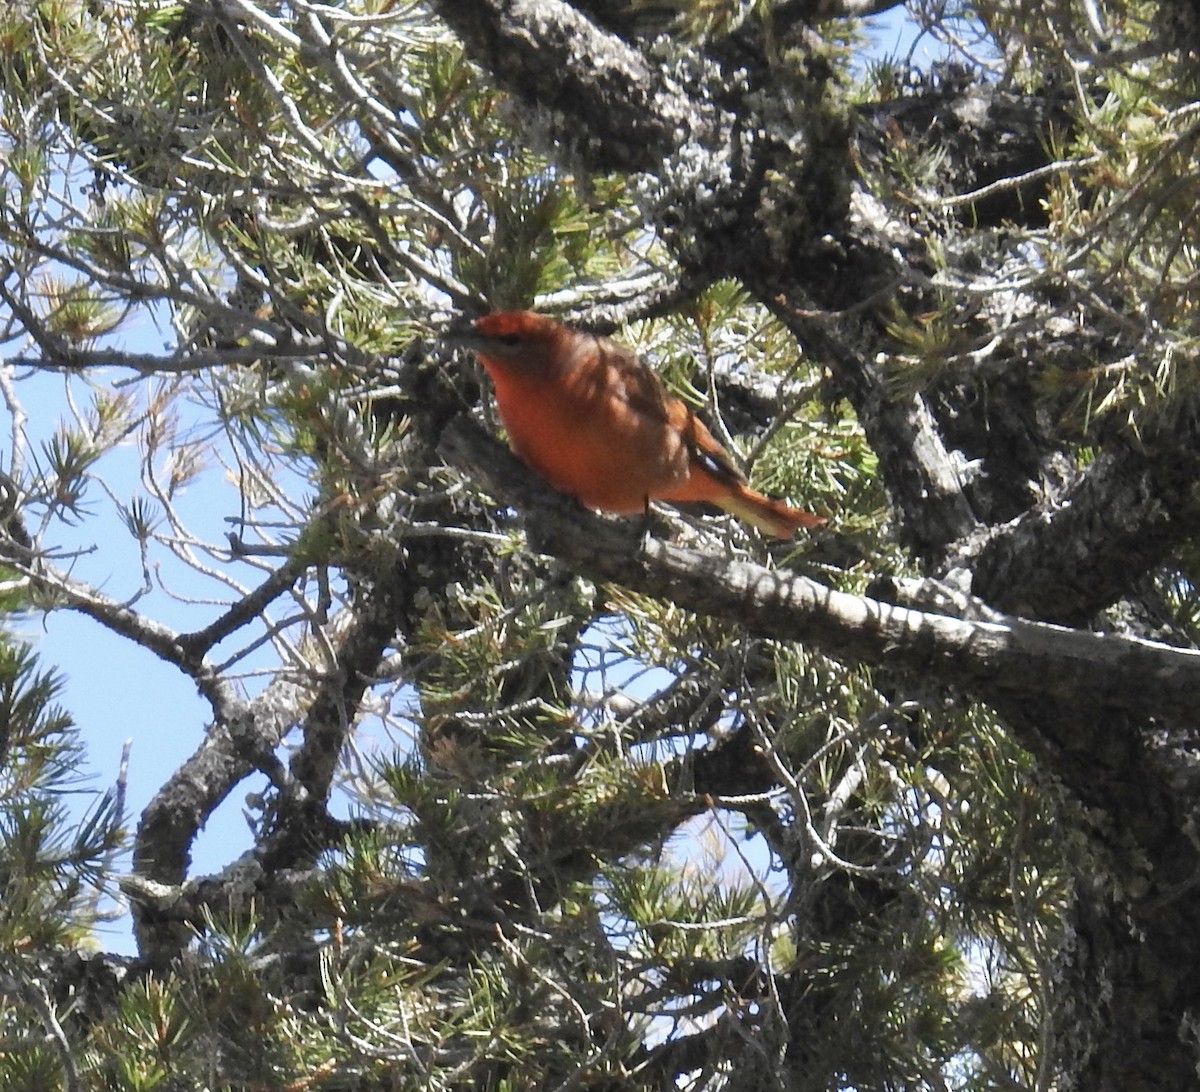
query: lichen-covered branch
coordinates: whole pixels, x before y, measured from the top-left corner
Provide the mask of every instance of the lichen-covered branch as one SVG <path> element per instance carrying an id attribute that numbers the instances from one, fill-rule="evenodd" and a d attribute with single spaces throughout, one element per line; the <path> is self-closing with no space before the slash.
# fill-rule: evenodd
<path id="1" fill-rule="evenodd" d="M 733 621 L 759 636 L 812 643 L 831 656 L 919 672 L 925 680 L 958 687 L 983 701 L 999 694 L 1043 695 L 1099 708 L 1114 707 L 1153 716 L 1188 719 L 1200 677 L 1200 653 L 1153 642 L 1103 635 L 1012 618 L 999 622 L 972 621 L 921 612 L 827 588 L 806 577 L 642 538 L 637 527 L 587 515 L 564 498 L 551 494 L 490 438 L 460 420 L 448 429 L 442 445 L 449 456 L 525 507 L 532 544 L 572 563 L 590 575 L 662 597 L 693 610 Z"/>

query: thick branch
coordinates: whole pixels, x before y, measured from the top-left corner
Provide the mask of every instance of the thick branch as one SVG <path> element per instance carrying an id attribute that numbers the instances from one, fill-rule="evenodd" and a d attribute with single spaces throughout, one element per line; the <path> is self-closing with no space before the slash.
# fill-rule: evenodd
<path id="1" fill-rule="evenodd" d="M 142 814 L 135 838 L 133 866 L 140 880 L 159 885 L 179 885 L 185 880 L 190 863 L 190 847 L 200 829 L 233 788 L 256 769 L 280 764 L 273 751 L 297 719 L 308 692 L 307 686 L 281 679 L 249 703 L 236 698 L 226 683 L 230 698 L 219 710 L 218 720 L 209 729 L 198 748 L 161 787 Z M 164 918 L 150 903 L 134 901 L 135 929 L 141 955 L 157 967 L 173 959 L 191 937 L 176 919 Z"/>
<path id="2" fill-rule="evenodd" d="M 1161 564 L 1175 546 L 1200 534 L 1200 494 L 1194 486 L 1200 475 L 1200 459 L 1194 448 L 1173 446 L 1164 452 L 1125 448 L 1100 458 L 1052 510 L 1032 513 L 986 545 L 974 569 L 972 592 L 994 607 L 1010 613 L 1064 623 L 1080 623 L 1125 595 L 1146 572 Z"/>
<path id="3" fill-rule="evenodd" d="M 409 596 L 410 589 L 400 561 L 390 579 L 360 593 L 353 608 L 353 620 L 337 651 L 337 663 L 326 678 L 308 710 L 302 725 L 303 742 L 290 762 L 292 774 L 313 800 L 324 805 L 346 734 L 350 729 L 364 693 L 376 676 L 386 650 L 396 637 L 399 618 Z"/>
<path id="4" fill-rule="evenodd" d="M 616 35 L 606 32 L 562 0 L 439 0 L 433 5 L 469 49 L 472 58 L 489 70 L 497 82 L 535 107 L 567 119 L 561 136 L 576 144 L 587 162 L 598 169 L 631 171 L 655 169 L 701 121 L 701 112 L 679 89 L 670 85 L 661 68 Z M 579 123 L 585 121 L 587 139 L 578 142 Z"/>
<path id="5" fill-rule="evenodd" d="M 1000 622 L 971 621 L 916 611 L 827 588 L 808 578 L 640 538 L 640 527 L 589 516 L 566 498 L 554 495 L 478 427 L 461 418 L 446 429 L 443 452 L 502 495 L 517 502 L 527 512 L 531 541 L 536 547 L 573 564 L 593 578 L 612 581 L 696 611 L 738 623 L 756 636 L 809 643 L 836 657 L 910 672 L 927 681 L 955 686 L 983 701 L 1008 694 L 1042 695 L 1099 708 L 1109 707 L 1191 721 L 1200 680 L 1200 653 L 1151 642 L 1090 633 L 1010 618 Z"/>
<path id="6" fill-rule="evenodd" d="M 228 699 L 218 707 L 216 720 L 197 749 L 163 785 L 142 814 L 135 842 L 134 865 L 140 875 L 161 883 L 180 883 L 185 878 L 190 860 L 190 845 L 202 825 L 235 785 L 261 764 L 261 756 L 270 755 L 297 718 L 307 693 L 306 686 L 281 679 L 249 703 L 236 697 L 233 686 L 223 683 Z"/>

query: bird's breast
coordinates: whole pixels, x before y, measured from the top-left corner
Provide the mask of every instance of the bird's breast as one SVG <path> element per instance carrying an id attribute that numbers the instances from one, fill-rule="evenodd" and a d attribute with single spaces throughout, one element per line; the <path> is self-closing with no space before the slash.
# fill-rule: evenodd
<path id="1" fill-rule="evenodd" d="M 531 468 L 558 490 L 574 496 L 587 506 L 613 512 L 632 513 L 643 510 L 647 499 L 675 488 L 688 477 L 688 454 L 680 432 L 664 419 L 639 411 L 628 399 L 617 372 L 601 364 L 567 369 L 553 375 L 522 373 L 494 377 L 500 415 L 514 450 Z"/>

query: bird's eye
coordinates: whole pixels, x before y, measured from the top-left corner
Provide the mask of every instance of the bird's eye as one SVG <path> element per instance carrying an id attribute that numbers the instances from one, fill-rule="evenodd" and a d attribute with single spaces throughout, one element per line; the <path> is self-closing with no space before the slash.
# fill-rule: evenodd
<path id="1" fill-rule="evenodd" d="M 502 335 L 497 339 L 504 345 L 510 347 L 515 347 L 520 344 L 521 340 L 520 335 L 513 333 Z"/>

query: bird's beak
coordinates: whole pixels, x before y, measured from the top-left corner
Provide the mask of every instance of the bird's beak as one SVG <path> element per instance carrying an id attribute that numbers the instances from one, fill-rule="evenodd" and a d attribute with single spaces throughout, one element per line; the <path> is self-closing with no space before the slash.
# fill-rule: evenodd
<path id="1" fill-rule="evenodd" d="M 483 347 L 485 339 L 479 334 L 474 325 L 474 320 L 466 317 L 459 317 L 451 322 L 444 330 L 440 340 L 444 344 L 451 348 L 462 348 L 475 350 Z"/>

